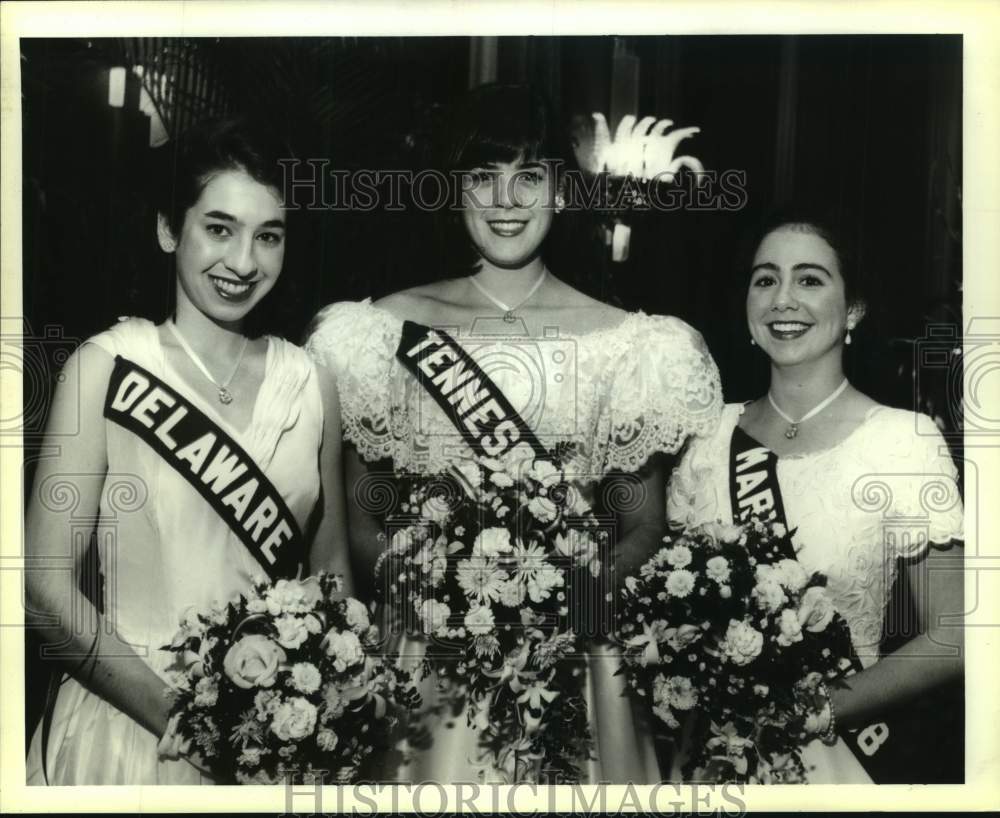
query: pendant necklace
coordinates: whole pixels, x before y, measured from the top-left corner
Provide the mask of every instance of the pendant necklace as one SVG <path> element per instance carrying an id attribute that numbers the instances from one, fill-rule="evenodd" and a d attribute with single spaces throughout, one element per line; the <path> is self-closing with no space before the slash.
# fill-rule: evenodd
<path id="1" fill-rule="evenodd" d="M 794 420 L 781 409 L 774 400 L 769 389 L 767 396 L 772 408 L 790 425 L 784 434 L 787 439 L 794 439 L 797 434 L 799 425 L 815 416 L 828 406 L 841 395 L 848 385 L 848 381 L 846 376 L 843 381 L 834 392 L 798 420 Z"/>
<path id="2" fill-rule="evenodd" d="M 224 382 L 220 383 L 215 379 L 199 357 L 185 340 L 176 327 L 173 321 L 168 321 L 167 326 L 193 363 L 218 390 L 218 401 L 226 406 L 232 402 L 233 397 L 228 388 L 240 367 L 249 339 L 245 337 L 235 365 L 230 375 Z"/>
<path id="3" fill-rule="evenodd" d="M 490 301 L 500 309 L 504 311 L 503 320 L 507 323 L 513 323 L 518 319 L 514 311 L 522 306 L 534 295 L 544 282 L 548 274 L 547 269 L 543 269 L 542 273 L 523 299 L 514 305 L 509 306 L 494 296 L 473 277 L 469 277 L 469 281 Z"/>

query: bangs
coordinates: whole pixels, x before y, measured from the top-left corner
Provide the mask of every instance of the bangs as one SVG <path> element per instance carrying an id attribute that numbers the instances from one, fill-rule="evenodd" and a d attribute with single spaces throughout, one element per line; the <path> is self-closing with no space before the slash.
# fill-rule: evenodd
<path id="1" fill-rule="evenodd" d="M 545 100 L 531 88 L 523 86 L 486 86 L 471 93 L 457 112 L 452 131 L 452 147 L 447 165 L 454 170 L 467 170 L 474 167 L 484 167 L 494 163 L 510 163 L 520 158 L 524 163 L 556 158 Z"/>

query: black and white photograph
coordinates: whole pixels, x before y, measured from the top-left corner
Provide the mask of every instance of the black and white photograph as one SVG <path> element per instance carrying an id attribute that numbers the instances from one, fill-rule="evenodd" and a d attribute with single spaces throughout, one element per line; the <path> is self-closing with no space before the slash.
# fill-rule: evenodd
<path id="1" fill-rule="evenodd" d="M 750 791 L 811 805 L 803 785 L 952 785 L 957 793 L 992 780 L 998 760 L 972 696 L 989 678 L 981 654 L 997 626 L 987 512 L 997 442 L 999 302 L 970 299 L 996 236 L 982 203 L 997 192 L 995 158 L 970 107 L 984 37 L 969 34 L 971 2 L 952 26 L 777 25 L 766 27 L 635 25 L 641 15 L 606 16 L 603 31 L 552 28 L 551 15 L 498 34 L 487 15 L 452 32 L 338 25 L 333 3 L 308 26 L 313 5 L 290 6 L 291 29 L 219 23 L 182 25 L 89 27 L 47 34 L 36 24 L 4 35 L 4 95 L 3 374 L 5 695 L 3 769 L 25 803 L 84 786 L 98 798 L 131 787 L 211 785 L 292 794 L 348 791 L 373 793 L 370 804 L 432 786 L 485 797 L 526 787 L 541 803 L 557 784 L 602 798 L 569 806 L 625 810 L 602 786 L 705 788 L 716 807 L 745 812 Z M 996 43 L 996 12 L 982 17 Z"/>

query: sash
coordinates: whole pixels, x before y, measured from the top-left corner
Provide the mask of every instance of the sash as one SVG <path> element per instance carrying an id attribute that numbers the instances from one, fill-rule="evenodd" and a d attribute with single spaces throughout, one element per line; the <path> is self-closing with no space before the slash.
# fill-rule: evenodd
<path id="1" fill-rule="evenodd" d="M 212 507 L 258 562 L 272 581 L 295 575 L 300 555 L 304 553 L 302 535 L 296 520 L 281 495 L 249 454 L 212 420 L 179 392 L 150 372 L 119 355 L 115 360 L 104 407 L 104 417 L 137 435 L 183 477 Z"/>
<path id="2" fill-rule="evenodd" d="M 525 444 L 531 447 L 536 458 L 548 457 L 549 453 L 526 422 L 517 412 L 500 389 L 467 352 L 446 332 L 405 320 L 396 357 L 435 400 L 473 451 L 479 456 L 495 458 Z"/>
<path id="3" fill-rule="evenodd" d="M 729 470 L 731 503 L 735 522 L 745 522 L 753 515 L 763 520 L 782 523 L 789 530 L 777 476 L 777 455 L 762 445 L 737 425 L 731 437 Z M 896 719 L 886 716 L 883 720 L 860 728 L 841 731 L 841 736 L 862 766 L 875 783 L 897 783 L 900 752 L 900 741 L 889 742 L 890 737 L 898 733 Z M 851 662 L 849 675 L 864 669 L 848 639 L 847 648 Z M 790 549 L 785 558 L 796 559 L 794 552 Z"/>

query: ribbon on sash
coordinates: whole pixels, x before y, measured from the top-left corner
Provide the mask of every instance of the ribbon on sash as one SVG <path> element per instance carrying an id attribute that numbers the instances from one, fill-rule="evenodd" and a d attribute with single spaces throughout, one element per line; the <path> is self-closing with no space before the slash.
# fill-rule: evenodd
<path id="1" fill-rule="evenodd" d="M 475 361 L 448 333 L 405 320 L 396 357 L 435 400 L 473 451 L 479 456 L 497 458 L 520 446 L 529 445 L 537 458 L 550 457 L 549 453 L 526 422 L 513 407 L 500 389 Z"/>
<path id="2" fill-rule="evenodd" d="M 138 436 L 183 477 L 213 508 L 258 562 L 272 581 L 295 575 L 300 555 L 304 553 L 303 538 L 297 522 L 280 493 L 248 453 L 211 419 L 175 389 L 139 365 L 120 356 L 116 357 L 105 401 L 104 417 Z"/>
<path id="3" fill-rule="evenodd" d="M 766 521 L 781 523 L 788 529 L 780 487 L 777 477 L 777 455 L 762 445 L 737 425 L 731 437 L 729 471 L 730 493 L 734 522 L 742 523 L 753 517 Z M 847 745 L 875 783 L 888 780 L 893 751 L 878 753 L 889 745 L 888 741 L 893 732 L 887 719 L 859 729 L 843 731 L 841 735 Z M 863 669 L 852 644 L 842 646 L 848 652 L 851 663 L 850 674 Z M 788 559 L 797 559 L 793 551 L 784 555 Z"/>

